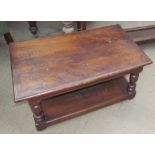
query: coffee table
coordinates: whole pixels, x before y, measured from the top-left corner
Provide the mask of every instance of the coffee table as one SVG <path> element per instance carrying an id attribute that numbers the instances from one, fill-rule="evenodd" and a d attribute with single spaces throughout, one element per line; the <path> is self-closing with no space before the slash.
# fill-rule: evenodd
<path id="1" fill-rule="evenodd" d="M 100 108 L 109 105 L 113 104 L 126 99 L 132 99 L 136 93 L 136 82 L 140 73 L 145 65 L 151 64 L 152 62 L 147 56 L 127 35 L 119 25 L 105 27 L 74 33 L 42 38 L 20 42 L 10 44 L 10 52 L 12 72 L 14 93 L 15 102 L 28 101 L 33 113 L 37 130 L 43 130 L 48 126 L 80 115 Z M 130 73 L 129 82 L 123 77 L 128 74 Z"/>

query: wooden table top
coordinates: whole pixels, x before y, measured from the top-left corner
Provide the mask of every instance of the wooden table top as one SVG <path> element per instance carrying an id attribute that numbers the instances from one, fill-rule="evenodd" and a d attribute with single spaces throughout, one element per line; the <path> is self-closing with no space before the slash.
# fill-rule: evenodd
<path id="1" fill-rule="evenodd" d="M 53 96 L 88 86 L 90 85 L 108 80 L 132 70 L 152 63 L 151 61 L 137 45 L 132 41 L 128 37 L 119 25 L 114 25 L 116 26 L 111 26 L 67 34 L 50 37 L 41 38 L 37 39 L 20 42 L 12 43 L 10 46 L 12 72 L 15 102 L 30 99 L 36 97 L 50 95 L 48 96 Z"/>

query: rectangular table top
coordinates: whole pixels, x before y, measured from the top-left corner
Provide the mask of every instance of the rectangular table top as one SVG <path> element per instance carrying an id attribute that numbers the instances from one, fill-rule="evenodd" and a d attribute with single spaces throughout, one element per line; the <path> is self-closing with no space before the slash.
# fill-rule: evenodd
<path id="1" fill-rule="evenodd" d="M 131 40 L 128 37 L 119 25 L 114 25 L 116 26 L 111 26 L 78 32 L 69 34 L 59 35 L 51 37 L 40 38 L 21 42 L 12 43 L 10 46 L 12 73 L 13 78 L 14 96 L 16 102 L 29 99 L 40 96 L 44 95 L 48 95 L 53 96 L 88 86 L 94 83 L 102 82 L 113 77 L 126 72 L 152 63 L 151 61 L 137 45 Z"/>

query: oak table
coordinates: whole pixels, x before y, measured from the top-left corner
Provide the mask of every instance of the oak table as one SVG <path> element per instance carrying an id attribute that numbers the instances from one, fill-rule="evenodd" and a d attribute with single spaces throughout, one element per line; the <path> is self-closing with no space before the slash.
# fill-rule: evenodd
<path id="1" fill-rule="evenodd" d="M 32 40 L 13 43 L 10 44 L 10 52 L 12 72 L 14 93 L 15 102 L 28 101 L 33 113 L 37 130 L 43 130 L 48 126 L 80 115 L 123 100 L 126 99 L 132 99 L 136 93 L 136 82 L 140 73 L 145 65 L 151 64 L 152 62 L 145 54 L 128 36 L 119 25 L 100 28 L 78 32 L 50 37 L 40 38 Z M 129 82 L 123 77 L 127 74 L 130 74 Z"/>

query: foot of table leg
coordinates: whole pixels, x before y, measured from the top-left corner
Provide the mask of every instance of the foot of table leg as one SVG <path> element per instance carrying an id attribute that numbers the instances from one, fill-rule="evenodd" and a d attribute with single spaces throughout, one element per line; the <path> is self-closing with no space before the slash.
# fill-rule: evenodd
<path id="1" fill-rule="evenodd" d="M 37 36 L 38 29 L 37 24 L 37 22 L 35 21 L 28 21 L 29 27 L 30 32 L 35 36 Z"/>
<path id="2" fill-rule="evenodd" d="M 128 91 L 129 99 L 131 99 L 135 97 L 136 93 L 136 83 L 138 80 L 139 74 L 142 70 L 142 68 L 140 69 L 138 69 L 130 74 L 130 77 L 128 86 L 127 91 Z"/>
<path id="3" fill-rule="evenodd" d="M 15 41 L 13 39 L 10 32 L 8 32 L 4 34 L 4 37 L 7 44 L 10 45 L 8 44 Z"/>
<path id="4" fill-rule="evenodd" d="M 46 127 L 44 115 L 41 104 L 41 101 L 29 101 L 29 103 L 33 113 L 33 115 L 35 122 L 36 129 L 39 131 L 45 129 Z"/>
<path id="5" fill-rule="evenodd" d="M 84 21 L 77 21 L 77 31 L 87 30 L 86 29 L 86 22 Z"/>

